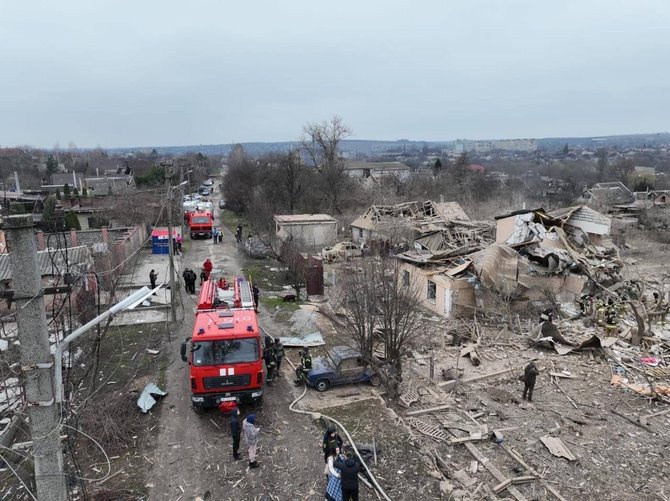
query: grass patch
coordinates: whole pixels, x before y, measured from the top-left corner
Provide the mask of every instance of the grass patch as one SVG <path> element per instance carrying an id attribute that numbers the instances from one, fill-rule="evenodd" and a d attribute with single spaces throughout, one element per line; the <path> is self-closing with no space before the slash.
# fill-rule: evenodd
<path id="1" fill-rule="evenodd" d="M 243 266 L 243 273 L 246 276 L 262 290 L 281 290 L 286 283 L 284 279 L 286 274 L 281 264 L 274 260 L 268 259 L 261 261 L 248 259 Z"/>

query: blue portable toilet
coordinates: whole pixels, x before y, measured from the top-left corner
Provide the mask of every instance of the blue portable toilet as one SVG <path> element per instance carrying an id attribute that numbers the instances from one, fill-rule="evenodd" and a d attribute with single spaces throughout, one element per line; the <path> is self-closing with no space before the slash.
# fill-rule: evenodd
<path id="1" fill-rule="evenodd" d="M 169 254 L 169 249 L 170 241 L 168 237 L 168 228 L 154 228 L 151 234 L 152 244 L 152 254 Z M 173 229 L 173 235 L 176 239 L 177 232 L 176 229 Z"/>

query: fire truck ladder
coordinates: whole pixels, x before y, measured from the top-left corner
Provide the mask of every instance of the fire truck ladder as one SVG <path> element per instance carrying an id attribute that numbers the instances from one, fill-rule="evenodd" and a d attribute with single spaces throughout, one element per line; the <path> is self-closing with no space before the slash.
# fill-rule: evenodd
<path id="1" fill-rule="evenodd" d="M 234 287 L 235 294 L 234 299 L 235 307 L 240 308 L 245 308 L 253 309 L 254 307 L 253 295 L 252 292 L 251 285 L 244 277 L 240 276 L 235 278 Z"/>

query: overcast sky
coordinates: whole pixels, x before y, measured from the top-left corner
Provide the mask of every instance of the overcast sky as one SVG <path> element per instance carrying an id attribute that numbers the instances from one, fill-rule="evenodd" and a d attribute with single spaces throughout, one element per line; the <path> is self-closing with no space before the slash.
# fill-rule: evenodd
<path id="1" fill-rule="evenodd" d="M 315 0 L 178 1 L 116 0 L 6 1 L 0 9 L 0 145 L 67 146 L 70 141 L 81 147 L 203 144 L 298 139 L 305 123 L 340 115 L 358 139 L 394 139 L 435 140 L 599 135 L 667 131 L 670 114 L 670 0 L 412 0 L 342 0 L 327 2 Z"/>

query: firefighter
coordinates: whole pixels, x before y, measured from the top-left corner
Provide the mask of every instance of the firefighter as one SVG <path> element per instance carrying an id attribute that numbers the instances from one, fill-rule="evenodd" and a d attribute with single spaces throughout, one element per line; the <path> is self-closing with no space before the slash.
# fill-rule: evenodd
<path id="1" fill-rule="evenodd" d="M 206 277 L 205 280 L 208 280 L 210 275 L 213 268 L 213 263 L 208 257 L 203 264 L 203 268 Z"/>
<path id="2" fill-rule="evenodd" d="M 548 309 L 543 310 L 540 315 L 540 323 L 545 322 L 545 321 L 551 323 L 552 323 L 553 319 L 553 313 L 551 308 L 546 308 Z"/>
<path id="3" fill-rule="evenodd" d="M 279 337 L 274 339 L 274 347 L 276 363 L 276 370 L 278 375 L 284 355 L 284 348 Z"/>
<path id="4" fill-rule="evenodd" d="M 595 307 L 595 320 L 598 325 L 603 325 L 604 323 L 606 312 L 606 307 L 604 301 L 601 299 L 597 299 Z"/>
<path id="5" fill-rule="evenodd" d="M 589 315 L 590 311 L 591 301 L 591 295 L 589 294 L 582 294 L 579 301 L 580 313 L 584 316 Z"/>
<path id="6" fill-rule="evenodd" d="M 337 431 L 337 426 L 331 423 L 327 428 L 323 438 L 323 442 L 322 449 L 324 453 L 324 462 L 328 463 L 328 457 L 338 448 L 342 451 L 343 441 Z"/>
<path id="7" fill-rule="evenodd" d="M 239 245 L 242 241 L 242 226 L 239 224 L 238 223 L 236 230 L 236 235 L 235 233 L 236 239 L 236 241 Z"/>
<path id="8" fill-rule="evenodd" d="M 258 311 L 258 306 L 260 291 L 256 285 L 254 284 L 252 288 L 252 292 L 254 305 L 254 309 L 257 313 Z"/>
<path id="9" fill-rule="evenodd" d="M 301 358 L 301 363 L 296 369 L 296 379 L 295 384 L 298 386 L 307 380 L 307 375 L 312 367 L 312 358 L 308 347 L 304 347 L 303 350 L 299 351 L 299 354 Z"/>
<path id="10" fill-rule="evenodd" d="M 609 298 L 608 301 L 604 319 L 605 325 L 605 331 L 607 335 L 613 332 L 618 330 L 618 321 L 617 308 L 612 298 Z"/>
<path id="11" fill-rule="evenodd" d="M 268 343 L 264 351 L 264 358 L 267 370 L 267 381 L 269 385 L 274 379 L 276 368 L 276 356 L 273 344 L 272 343 Z"/>

